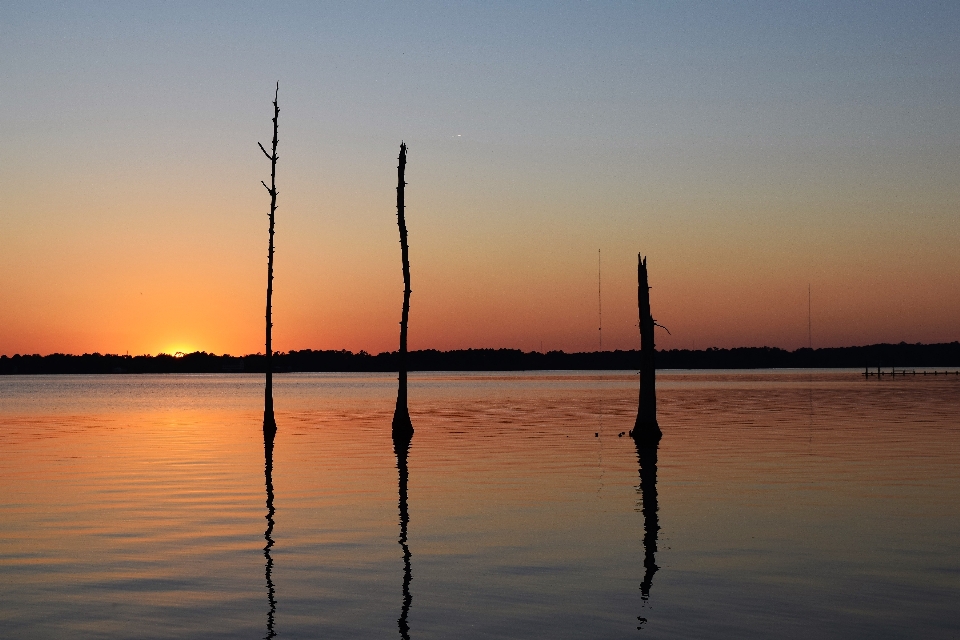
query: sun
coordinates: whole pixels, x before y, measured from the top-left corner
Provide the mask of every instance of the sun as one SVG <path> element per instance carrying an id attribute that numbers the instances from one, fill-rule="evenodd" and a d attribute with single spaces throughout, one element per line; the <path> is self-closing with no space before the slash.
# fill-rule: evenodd
<path id="1" fill-rule="evenodd" d="M 195 347 L 186 343 L 178 342 L 179 343 L 174 343 L 161 350 L 161 353 L 172 355 L 178 358 L 190 353 L 197 351 Z"/>

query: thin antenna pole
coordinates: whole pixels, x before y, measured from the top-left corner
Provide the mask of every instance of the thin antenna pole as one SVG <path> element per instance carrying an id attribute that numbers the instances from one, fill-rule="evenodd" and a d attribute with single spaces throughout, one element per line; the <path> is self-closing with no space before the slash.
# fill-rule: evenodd
<path id="1" fill-rule="evenodd" d="M 808 282 L 808 346 L 812 351 L 812 315 L 811 311 L 812 307 L 811 300 L 811 286 Z"/>
<path id="2" fill-rule="evenodd" d="M 602 308 L 601 285 L 601 269 L 600 250 L 598 247 L 598 321 L 599 325 L 598 329 L 599 333 L 599 350 L 602 351 Z"/>

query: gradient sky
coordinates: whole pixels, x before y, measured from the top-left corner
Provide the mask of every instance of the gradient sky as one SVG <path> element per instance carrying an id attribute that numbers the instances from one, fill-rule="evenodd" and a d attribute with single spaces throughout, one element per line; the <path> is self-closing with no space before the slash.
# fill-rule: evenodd
<path id="1" fill-rule="evenodd" d="M 398 3 L 2 3 L 0 19 L 0 353 L 213 351 L 237 354 L 262 351 L 267 228 L 269 164 L 255 145 L 271 138 L 273 86 L 281 82 L 274 348 L 390 351 L 397 347 L 402 285 L 395 207 L 396 159 L 401 138 L 409 144 L 407 210 L 412 266 L 410 348 L 498 347 L 591 350 L 598 348 L 597 251 L 602 259 L 603 347 L 637 348 L 636 254 L 648 255 L 654 316 L 673 333 L 658 333 L 658 347 L 807 346 L 807 286 L 812 286 L 813 346 L 960 340 L 960 2 L 846 2 Z"/>

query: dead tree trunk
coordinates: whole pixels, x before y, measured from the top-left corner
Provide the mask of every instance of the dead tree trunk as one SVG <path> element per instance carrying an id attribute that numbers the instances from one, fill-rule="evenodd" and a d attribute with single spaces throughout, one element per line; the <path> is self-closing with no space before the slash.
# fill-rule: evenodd
<path id="1" fill-rule="evenodd" d="M 655 322 L 651 314 L 646 260 L 638 254 L 638 302 L 641 345 L 640 389 L 638 414 L 632 435 L 638 443 L 651 444 L 658 443 L 663 435 L 657 423 L 656 407 L 654 333 Z"/>
<path id="2" fill-rule="evenodd" d="M 404 295 L 401 320 L 399 357 L 398 362 L 399 367 L 398 393 L 392 427 L 394 437 L 410 436 L 413 432 L 412 424 L 410 420 L 407 403 L 407 339 L 409 312 L 409 304 L 411 292 L 407 232 L 404 215 L 404 189 L 405 185 L 404 176 L 406 160 L 406 145 L 401 143 L 398 168 L 397 207 L 398 223 L 401 247 L 402 268 L 404 283 Z"/>
<path id="3" fill-rule="evenodd" d="M 272 309 L 274 246 L 275 213 L 277 206 L 276 172 L 278 136 L 278 118 L 279 114 L 278 99 L 278 82 L 277 84 L 274 103 L 272 153 L 268 153 L 262 144 L 258 143 L 265 156 L 271 161 L 271 183 L 269 187 L 261 180 L 270 195 L 268 269 L 266 300 L 266 334 L 265 338 L 266 368 L 264 418 L 263 425 L 265 431 L 274 431 L 276 427 L 273 403 L 272 380 L 273 367 L 272 360 Z"/>

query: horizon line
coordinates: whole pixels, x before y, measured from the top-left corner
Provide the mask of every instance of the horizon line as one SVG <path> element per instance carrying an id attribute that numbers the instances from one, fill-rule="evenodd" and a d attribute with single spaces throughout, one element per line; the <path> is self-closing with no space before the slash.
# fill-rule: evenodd
<path id="1" fill-rule="evenodd" d="M 709 347 L 701 349 L 676 348 L 656 351 L 663 353 L 676 352 L 703 353 L 718 351 L 759 350 L 783 351 L 787 353 L 828 351 L 839 349 L 853 349 L 886 346 L 915 346 L 928 347 L 954 345 L 960 344 L 960 339 L 947 342 L 935 342 L 931 343 L 883 342 L 867 344 L 815 348 L 803 346 L 792 349 L 770 346 Z M 127 358 L 153 358 L 166 357 L 179 359 L 184 357 L 200 355 L 221 358 L 233 358 L 266 357 L 264 353 L 260 352 L 236 355 L 198 350 L 187 353 L 178 351 L 172 354 L 166 352 L 135 354 L 102 353 L 98 351 L 79 354 L 59 352 L 53 352 L 42 355 L 38 353 L 17 353 L 12 355 L 0 354 L 0 359 L 8 359 L 30 357 L 104 357 Z M 566 351 L 559 349 L 544 351 L 525 351 L 519 348 L 509 347 L 469 347 L 465 348 L 444 350 L 433 348 L 411 350 L 410 353 L 423 353 L 500 352 L 504 351 L 518 352 L 524 355 L 546 355 L 553 354 L 576 355 L 587 355 L 625 353 L 639 353 L 639 349 L 622 349 L 587 351 Z M 374 358 L 396 355 L 399 351 L 385 351 L 374 354 L 362 349 L 356 352 L 346 349 L 319 349 L 306 348 L 284 351 L 273 351 L 272 355 L 286 355 L 304 353 L 330 353 L 349 354 L 355 357 L 370 357 Z"/>

